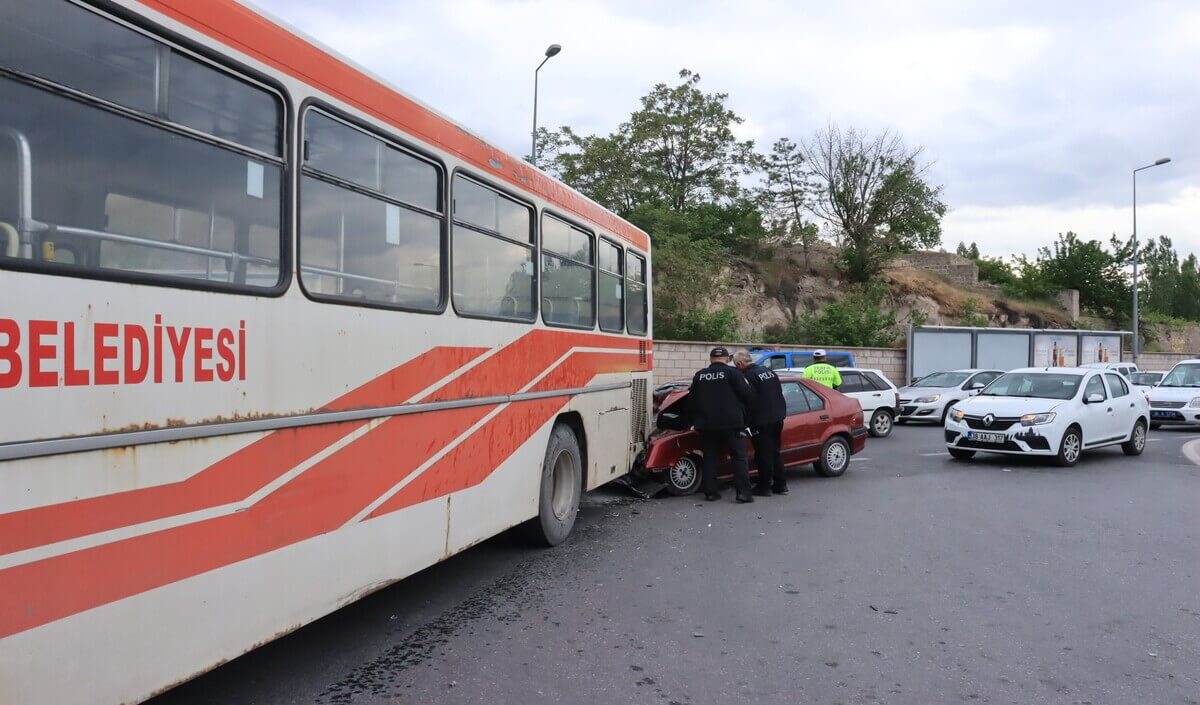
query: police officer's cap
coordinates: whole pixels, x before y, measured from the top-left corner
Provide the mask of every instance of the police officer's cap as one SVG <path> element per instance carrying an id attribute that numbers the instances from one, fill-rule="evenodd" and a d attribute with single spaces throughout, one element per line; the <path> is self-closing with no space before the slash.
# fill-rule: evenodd
<path id="1" fill-rule="evenodd" d="M 818 350 L 813 351 L 812 355 L 815 357 L 824 357 L 826 356 L 826 352 L 822 349 L 818 349 Z"/>
<path id="2" fill-rule="evenodd" d="M 730 357 L 729 351 L 724 347 L 719 346 L 713 348 L 710 352 L 710 358 Z"/>

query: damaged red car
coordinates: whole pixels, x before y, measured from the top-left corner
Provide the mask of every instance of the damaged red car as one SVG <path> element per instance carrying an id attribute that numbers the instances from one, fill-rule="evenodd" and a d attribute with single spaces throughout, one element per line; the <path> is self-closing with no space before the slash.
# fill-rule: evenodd
<path id="1" fill-rule="evenodd" d="M 863 413 L 859 402 L 823 386 L 796 376 L 780 375 L 787 409 L 782 436 L 782 456 L 785 467 L 790 469 L 809 464 L 823 477 L 841 476 L 849 466 L 850 457 L 864 450 L 868 431 L 863 424 Z M 645 472 L 665 483 L 670 494 L 685 495 L 695 492 L 701 485 L 701 438 L 693 428 L 688 406 L 688 389 L 682 388 L 668 393 L 658 406 L 657 427 L 649 442 L 642 465 Z M 732 479 L 731 459 L 726 455 L 719 460 L 719 476 L 723 482 Z M 751 475 L 757 472 L 752 445 L 746 438 Z"/>

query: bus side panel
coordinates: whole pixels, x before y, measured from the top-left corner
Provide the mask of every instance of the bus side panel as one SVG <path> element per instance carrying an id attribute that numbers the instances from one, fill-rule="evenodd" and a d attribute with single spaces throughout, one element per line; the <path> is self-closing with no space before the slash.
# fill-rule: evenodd
<path id="1" fill-rule="evenodd" d="M 61 705 L 137 702 L 339 608 L 380 587 L 440 561 L 444 554 L 447 500 L 439 499 L 336 531 L 241 562 L 74 615 L 0 640 L 0 703 L 54 703 Z"/>

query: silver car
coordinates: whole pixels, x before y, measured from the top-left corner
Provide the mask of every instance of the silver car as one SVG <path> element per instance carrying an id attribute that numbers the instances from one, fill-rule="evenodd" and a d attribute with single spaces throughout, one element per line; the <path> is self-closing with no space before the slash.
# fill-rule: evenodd
<path id="1" fill-rule="evenodd" d="M 950 409 L 955 403 L 972 397 L 1004 372 L 998 370 L 964 369 L 960 370 L 938 372 L 922 378 L 911 385 L 899 390 L 900 412 L 896 422 L 902 424 L 910 421 L 943 424 Z"/>

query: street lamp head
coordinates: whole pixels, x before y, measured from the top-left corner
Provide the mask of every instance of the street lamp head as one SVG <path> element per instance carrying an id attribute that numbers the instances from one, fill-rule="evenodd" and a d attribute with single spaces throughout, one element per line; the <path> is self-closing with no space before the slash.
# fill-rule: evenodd
<path id="1" fill-rule="evenodd" d="M 1166 157 L 1157 160 L 1154 163 L 1155 166 L 1162 165 L 1170 162 L 1172 158 Z"/>
<path id="2" fill-rule="evenodd" d="M 545 50 L 545 56 L 548 58 L 552 57 L 558 54 L 562 49 L 561 45 L 557 44 L 552 44 Z"/>

